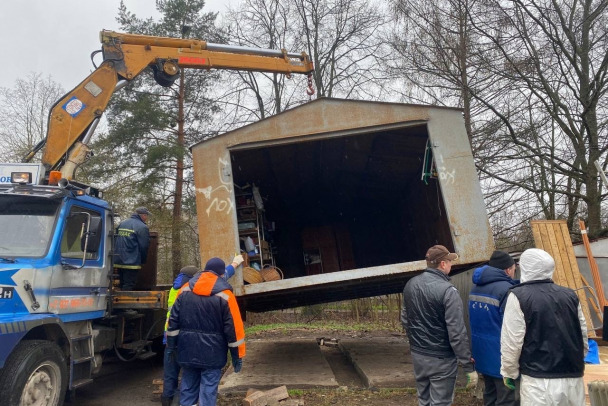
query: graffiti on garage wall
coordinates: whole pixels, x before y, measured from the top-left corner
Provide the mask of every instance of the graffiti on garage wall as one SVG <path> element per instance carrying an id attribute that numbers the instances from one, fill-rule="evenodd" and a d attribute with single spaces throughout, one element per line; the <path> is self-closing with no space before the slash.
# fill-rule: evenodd
<path id="1" fill-rule="evenodd" d="M 435 159 L 436 161 L 436 167 L 438 174 L 439 178 L 443 181 L 444 184 L 454 184 L 456 177 L 456 170 L 453 168 L 450 170 L 446 167 L 444 162 L 443 155 L 439 153 L 433 153 L 437 155 Z"/>
<path id="2" fill-rule="evenodd" d="M 219 183 L 215 185 L 210 185 L 206 187 L 196 189 L 196 193 L 202 193 L 209 203 L 206 209 L 207 216 L 210 216 L 211 212 L 224 212 L 229 215 L 234 208 L 234 203 L 232 199 L 232 192 L 233 188 L 232 183 L 232 177 L 229 159 L 220 157 L 218 160 L 218 173 Z"/>

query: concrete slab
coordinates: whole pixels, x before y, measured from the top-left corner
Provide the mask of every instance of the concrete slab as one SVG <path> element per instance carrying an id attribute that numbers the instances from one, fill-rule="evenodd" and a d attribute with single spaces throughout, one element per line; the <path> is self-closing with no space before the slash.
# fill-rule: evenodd
<path id="1" fill-rule="evenodd" d="M 244 360 L 242 371 L 236 375 L 230 367 L 222 378 L 219 388 L 220 392 L 245 391 L 250 388 L 265 390 L 284 385 L 289 389 L 322 388 L 332 388 L 339 387 L 330 366 L 326 360 L 314 338 L 306 339 L 283 339 L 261 340 L 253 339 L 247 341 L 247 354 Z"/>
<path id="2" fill-rule="evenodd" d="M 381 338 L 349 339 L 343 339 L 338 342 L 341 350 L 351 361 L 366 387 L 385 388 L 415 388 L 416 386 L 412 362 L 408 343 L 401 337 L 379 337 Z M 457 382 L 457 386 L 463 386 L 467 383 L 463 372 L 459 371 Z"/>
<path id="3" fill-rule="evenodd" d="M 247 355 L 240 373 L 236 375 L 230 367 L 222 378 L 219 389 L 221 393 L 234 392 L 243 392 L 250 388 L 266 390 L 285 385 L 290 389 L 323 388 L 335 388 L 339 386 L 331 367 L 314 338 L 295 338 L 293 339 L 252 339 L 247 341 Z M 393 337 L 338 338 L 338 347 L 350 361 L 360 377 L 364 385 L 371 388 L 415 388 L 415 381 L 409 346 L 402 336 Z M 467 383 L 463 372 L 459 371 L 457 385 L 461 387 Z"/>
<path id="4" fill-rule="evenodd" d="M 349 359 L 359 374 L 363 382 L 367 387 L 386 388 L 392 388 L 415 387 L 415 381 L 413 373 L 413 366 L 408 344 L 401 337 L 385 337 L 387 338 L 345 339 L 339 340 L 339 348 Z"/>

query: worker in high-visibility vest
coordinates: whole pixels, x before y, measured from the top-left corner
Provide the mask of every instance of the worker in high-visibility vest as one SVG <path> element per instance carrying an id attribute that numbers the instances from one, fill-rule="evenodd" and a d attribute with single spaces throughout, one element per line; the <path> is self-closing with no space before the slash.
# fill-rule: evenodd
<path id="1" fill-rule="evenodd" d="M 173 343 L 165 348 L 164 361 L 163 392 L 161 398 L 162 406 L 170 406 L 178 386 L 178 379 L 180 370 L 180 366 L 177 361 L 175 345 Z M 195 275 L 202 270 L 194 266 L 186 266 L 180 270 L 180 272 L 175 279 L 172 287 L 169 293 L 167 319 L 165 325 L 165 335 L 162 342 L 167 345 L 167 339 L 166 334 L 171 310 L 174 303 L 181 290 Z M 242 255 L 236 255 L 231 264 L 226 267 L 223 277 L 226 280 L 233 276 L 236 268 L 244 261 Z"/>

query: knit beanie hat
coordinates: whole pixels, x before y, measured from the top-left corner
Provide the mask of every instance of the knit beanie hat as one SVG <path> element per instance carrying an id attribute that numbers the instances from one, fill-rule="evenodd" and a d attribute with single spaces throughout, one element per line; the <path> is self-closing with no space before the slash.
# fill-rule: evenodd
<path id="1" fill-rule="evenodd" d="M 493 252 L 493 253 L 488 264 L 490 266 L 498 269 L 505 270 L 511 267 L 515 262 L 513 258 L 506 252 L 497 250 Z"/>
<path id="2" fill-rule="evenodd" d="M 184 274 L 190 278 L 194 276 L 199 270 L 200 269 L 195 266 L 190 266 L 192 265 L 184 267 L 180 270 L 180 273 Z"/>
<path id="3" fill-rule="evenodd" d="M 219 258 L 215 257 L 207 261 L 207 262 L 204 269 L 207 271 L 211 271 L 218 275 L 219 276 L 223 275 L 225 272 L 225 264 L 223 260 Z"/>

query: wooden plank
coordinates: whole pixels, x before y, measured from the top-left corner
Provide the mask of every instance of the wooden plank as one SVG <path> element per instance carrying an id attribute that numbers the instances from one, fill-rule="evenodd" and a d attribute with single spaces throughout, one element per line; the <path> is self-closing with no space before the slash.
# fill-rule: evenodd
<path id="1" fill-rule="evenodd" d="M 538 248 L 543 249 L 542 246 L 543 246 L 542 241 L 542 237 L 540 233 L 540 229 L 537 221 L 531 221 L 531 225 L 533 236 L 535 242 L 535 246 Z"/>
<path id="2" fill-rule="evenodd" d="M 249 388 L 246 393 L 245 397 L 247 397 L 256 392 L 263 392 L 259 390 L 258 389 L 250 388 Z"/>
<path id="3" fill-rule="evenodd" d="M 585 246 L 587 257 L 589 264 L 594 284 L 596 297 L 601 308 L 605 307 L 608 303 L 605 297 L 602 281 L 600 275 L 598 266 L 594 256 L 592 252 L 590 244 L 587 230 L 585 224 L 583 220 L 579 220 L 579 225 L 581 232 L 583 241 Z M 602 320 L 601 316 L 599 320 Z"/>
<path id="4" fill-rule="evenodd" d="M 269 400 L 274 400 L 278 401 L 283 400 L 289 398 L 289 394 L 285 385 L 283 386 L 277 387 L 272 389 L 265 392 L 266 395 Z"/>
<path id="5" fill-rule="evenodd" d="M 266 406 L 267 402 L 267 399 L 265 393 L 260 391 L 257 391 L 253 393 L 244 398 L 242 404 L 244 406 Z"/>
<path id="6" fill-rule="evenodd" d="M 548 250 L 544 250 L 551 254 L 554 259 L 555 263 L 555 267 L 554 278 L 557 283 L 563 286 L 569 286 L 564 270 L 564 266 L 561 255 L 561 250 L 557 241 L 556 230 L 551 225 L 547 224 L 545 225 L 549 243 Z"/>
<path id="7" fill-rule="evenodd" d="M 566 271 L 569 275 L 568 281 L 569 283 L 567 286 L 573 289 L 579 298 L 586 321 L 589 332 L 589 336 L 595 337 L 595 333 L 593 328 L 593 324 L 587 300 L 586 292 L 583 288 L 580 271 L 575 256 L 569 231 L 565 220 L 563 220 L 560 225 L 564 244 L 564 250 L 560 253 L 567 256 L 569 266 Z"/>
<path id="8" fill-rule="evenodd" d="M 588 327 L 588 337 L 596 337 L 592 321 L 586 294 L 583 288 L 579 270 L 574 253 L 570 236 L 565 220 L 533 220 L 531 224 L 536 247 L 542 249 L 550 254 L 554 258 L 555 264 L 555 271 L 553 277 L 554 283 L 573 289 L 577 295 Z"/>
<path id="9" fill-rule="evenodd" d="M 567 286 L 573 289 L 577 292 L 580 287 L 580 282 L 578 285 L 573 275 L 573 268 L 577 264 L 572 264 L 569 259 L 567 242 L 571 243 L 568 231 L 565 222 L 561 228 L 559 224 L 554 226 L 554 234 L 558 248 L 556 255 L 560 257 L 561 263 L 561 272 L 564 276 L 565 282 L 564 286 Z M 578 267 L 576 267 L 576 268 L 578 272 Z"/>

